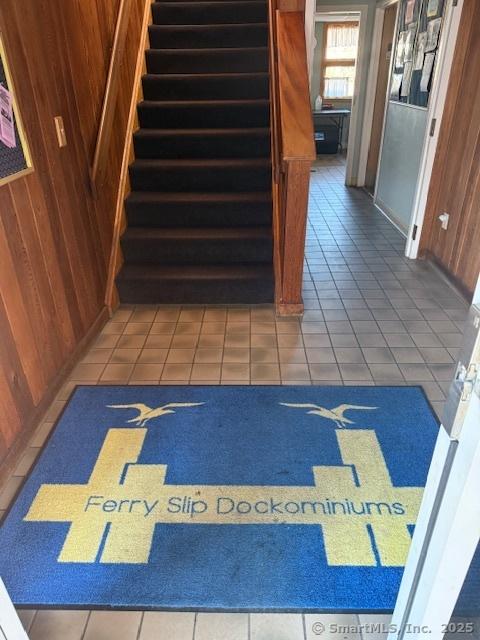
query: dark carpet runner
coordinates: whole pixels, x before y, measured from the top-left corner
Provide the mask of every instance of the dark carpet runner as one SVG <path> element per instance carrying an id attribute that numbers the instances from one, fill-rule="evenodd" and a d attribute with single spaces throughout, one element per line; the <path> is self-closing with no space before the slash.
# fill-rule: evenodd
<path id="1" fill-rule="evenodd" d="M 126 201 L 127 229 L 121 241 L 125 261 L 117 280 L 121 301 L 128 303 L 261 303 L 273 301 L 271 167 L 270 148 L 267 4 L 264 0 L 231 0 L 193 1 L 162 0 L 153 4 L 153 23 L 149 28 L 150 48 L 146 53 L 147 74 L 143 78 L 144 99 L 138 106 L 140 128 L 134 135 L 135 160 L 130 168 L 131 192 Z"/>

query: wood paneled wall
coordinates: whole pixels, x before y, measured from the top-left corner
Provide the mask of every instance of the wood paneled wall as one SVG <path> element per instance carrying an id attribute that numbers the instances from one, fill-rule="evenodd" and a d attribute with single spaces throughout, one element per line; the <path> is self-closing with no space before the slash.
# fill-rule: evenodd
<path id="1" fill-rule="evenodd" d="M 25 440 L 84 344 L 106 316 L 104 298 L 116 197 L 143 13 L 144 0 L 132 1 L 128 38 L 123 61 L 121 89 L 118 95 L 112 136 L 109 141 L 108 170 L 96 195 L 92 192 L 90 174 L 116 22 L 119 0 L 2 0 L 0 7 L 0 25 L 33 158 L 34 172 L 0 188 L 0 460 L 4 469 Z M 63 116 L 68 144 L 64 149 L 58 147 L 53 117 Z"/>
<path id="2" fill-rule="evenodd" d="M 421 240 L 421 252 L 432 259 L 449 274 L 469 297 L 473 294 L 480 269 L 480 50 L 480 2 L 476 0 L 465 0 L 443 118 L 427 204 L 425 222 Z M 450 216 L 447 230 L 442 229 L 438 216 L 446 211 Z"/>

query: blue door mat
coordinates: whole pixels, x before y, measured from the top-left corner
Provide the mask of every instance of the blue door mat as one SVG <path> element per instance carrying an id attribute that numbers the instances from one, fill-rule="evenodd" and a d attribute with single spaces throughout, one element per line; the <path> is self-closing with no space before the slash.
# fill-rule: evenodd
<path id="1" fill-rule="evenodd" d="M 196 386 L 78 386 L 38 460 L 4 520 L 0 533 L 0 573 L 16 606 L 225 611 L 389 612 L 393 610 L 439 426 L 420 387 Z"/>

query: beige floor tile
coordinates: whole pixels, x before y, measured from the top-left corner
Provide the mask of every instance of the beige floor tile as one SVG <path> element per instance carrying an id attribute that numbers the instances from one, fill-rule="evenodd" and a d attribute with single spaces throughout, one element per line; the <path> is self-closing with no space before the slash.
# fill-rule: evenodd
<path id="1" fill-rule="evenodd" d="M 198 348 L 223 348 L 224 343 L 225 339 L 225 335 L 223 334 L 201 334 L 198 341 Z"/>
<path id="2" fill-rule="evenodd" d="M 177 325 L 175 322 L 156 322 L 151 325 L 150 331 L 150 335 L 171 335 L 175 332 Z"/>
<path id="3" fill-rule="evenodd" d="M 250 348 L 245 348 L 225 347 L 223 355 L 223 363 L 246 363 L 250 361 Z"/>
<path id="4" fill-rule="evenodd" d="M 73 392 L 78 383 L 77 381 L 72 380 L 68 380 L 62 387 L 56 397 L 56 401 L 60 401 L 63 402 L 67 401 Z"/>
<path id="5" fill-rule="evenodd" d="M 248 614 L 222 613 L 198 613 L 195 628 L 195 640 L 249 640 L 248 637 L 249 618 Z"/>
<path id="6" fill-rule="evenodd" d="M 293 334 L 295 335 L 301 333 L 301 328 L 300 323 L 296 320 L 277 319 L 276 324 L 276 330 L 278 334 Z"/>
<path id="7" fill-rule="evenodd" d="M 204 323 L 211 322 L 222 322 L 226 321 L 227 315 L 227 309 L 223 308 L 207 308 L 203 317 Z"/>
<path id="8" fill-rule="evenodd" d="M 162 334 L 160 335 L 149 335 L 146 339 L 144 346 L 144 348 L 169 348 L 172 341 L 172 334 Z"/>
<path id="9" fill-rule="evenodd" d="M 223 348 L 198 348 L 195 353 L 195 363 L 219 363 L 222 361 L 223 353 Z"/>
<path id="10" fill-rule="evenodd" d="M 92 611 L 90 615 L 83 639 L 81 640 L 114 640 L 137 640 L 139 630 L 142 618 L 142 612 L 138 611 Z"/>
<path id="11" fill-rule="evenodd" d="M 175 349 L 194 349 L 198 346 L 199 336 L 196 334 L 178 335 L 174 334 L 171 341 L 170 348 Z"/>
<path id="12" fill-rule="evenodd" d="M 138 364 L 163 364 L 166 360 L 168 352 L 168 349 L 143 349 L 138 359 Z"/>
<path id="13" fill-rule="evenodd" d="M 162 382 L 165 381 L 182 381 L 189 380 L 192 368 L 192 364 L 166 364 L 164 367 L 161 378 Z"/>
<path id="14" fill-rule="evenodd" d="M 193 362 L 195 351 L 195 349 L 170 349 L 167 358 L 166 362 L 169 364 L 188 364 Z"/>
<path id="15" fill-rule="evenodd" d="M 304 364 L 281 364 L 281 376 L 283 381 L 290 380 L 310 380 L 310 375 L 308 365 Z"/>
<path id="16" fill-rule="evenodd" d="M 66 400 L 55 400 L 49 407 L 47 412 L 43 418 L 45 422 L 55 422 L 55 421 L 65 408 L 66 404 L 67 404 Z"/>
<path id="17" fill-rule="evenodd" d="M 127 322 L 119 322 L 109 321 L 103 328 L 100 335 L 118 335 L 123 333 L 127 325 Z"/>
<path id="18" fill-rule="evenodd" d="M 42 447 L 44 444 L 54 426 L 54 422 L 42 422 L 37 429 L 36 429 L 32 438 L 30 441 L 29 446 L 34 447 Z"/>
<path id="19" fill-rule="evenodd" d="M 277 348 L 277 338 L 276 334 L 256 334 L 252 332 L 250 339 L 251 347 L 270 348 Z"/>
<path id="20" fill-rule="evenodd" d="M 40 449 L 35 447 L 28 447 L 27 449 L 21 458 L 13 473 L 14 476 L 25 476 L 29 472 L 40 452 Z"/>
<path id="21" fill-rule="evenodd" d="M 42 610 L 37 612 L 29 633 L 30 640 L 81 640 L 87 621 L 89 613 L 86 611 L 54 610 Z"/>
<path id="22" fill-rule="evenodd" d="M 122 335 L 117 343 L 116 348 L 127 349 L 141 349 L 144 347 L 147 337 L 146 335 Z"/>
<path id="23" fill-rule="evenodd" d="M 79 363 L 73 370 L 70 376 L 70 379 L 80 381 L 95 381 L 99 379 L 105 367 L 105 363 Z"/>
<path id="24" fill-rule="evenodd" d="M 221 373 L 221 363 L 214 364 L 210 363 L 195 363 L 192 368 L 191 377 L 192 382 L 200 380 L 211 381 L 219 381 Z"/>
<path id="25" fill-rule="evenodd" d="M 138 640 L 192 640 L 195 621 L 195 614 L 188 612 L 145 612 Z"/>
<path id="26" fill-rule="evenodd" d="M 268 335 L 276 334 L 276 327 L 275 322 L 258 322 L 256 321 L 251 323 L 251 330 L 252 334 L 256 334 L 263 335 L 267 334 Z"/>
<path id="27" fill-rule="evenodd" d="M 279 359 L 278 350 L 274 348 L 263 348 L 255 347 L 251 349 L 251 363 L 277 363 Z"/>
<path id="28" fill-rule="evenodd" d="M 106 364 L 109 360 L 113 352 L 113 349 L 91 349 L 82 360 L 82 364 Z"/>
<path id="29" fill-rule="evenodd" d="M 300 333 L 296 334 L 277 334 L 278 346 L 280 348 L 303 348 L 304 346 L 303 334 Z"/>
<path id="30" fill-rule="evenodd" d="M 178 320 L 179 323 L 188 322 L 202 322 L 205 312 L 204 308 L 189 308 L 181 310 Z"/>
<path id="31" fill-rule="evenodd" d="M 250 332 L 251 326 L 250 322 L 240 322 L 230 321 L 232 322 L 227 322 L 226 327 L 226 335 L 241 334 L 249 334 Z"/>
<path id="32" fill-rule="evenodd" d="M 303 623 L 301 614 L 250 614 L 250 640 L 304 640 Z"/>
<path id="33" fill-rule="evenodd" d="M 250 312 L 251 322 L 270 322 L 275 320 L 275 312 L 273 308 L 257 308 L 253 307 Z"/>
<path id="34" fill-rule="evenodd" d="M 163 364 L 158 364 L 138 363 L 134 368 L 131 375 L 132 379 L 134 379 L 138 381 L 143 380 L 160 380 L 164 366 Z"/>
<path id="35" fill-rule="evenodd" d="M 199 334 L 202 324 L 201 322 L 195 322 L 181 323 L 179 322 L 176 326 L 175 330 L 175 334 L 180 335 L 188 335 Z"/>
<path id="36" fill-rule="evenodd" d="M 386 640 L 388 633 L 388 628 L 391 622 L 391 615 L 359 615 L 359 621 L 361 629 L 362 639 L 365 640 Z"/>
<path id="37" fill-rule="evenodd" d="M 117 344 L 121 336 L 118 334 L 100 334 L 94 343 L 94 348 L 114 348 Z"/>
<path id="38" fill-rule="evenodd" d="M 134 310 L 135 309 L 131 308 L 122 307 L 117 310 L 113 315 L 112 320 L 114 322 L 128 322 Z"/>
<path id="39" fill-rule="evenodd" d="M 224 363 L 222 367 L 221 376 L 223 381 L 248 381 L 250 378 L 250 369 L 249 364 L 245 363 Z"/>
<path id="40" fill-rule="evenodd" d="M 19 490 L 24 478 L 20 476 L 11 476 L 7 481 L 3 487 L 0 493 L 0 510 L 6 510 L 10 505 L 16 494 Z"/>
<path id="41" fill-rule="evenodd" d="M 322 640 L 362 640 L 359 625 L 358 616 L 351 614 L 306 614 L 304 617 L 305 622 L 306 640 L 317 640 L 321 635 Z"/>
<path id="42" fill-rule="evenodd" d="M 279 348 L 278 350 L 280 363 L 285 364 L 301 364 L 307 362 L 305 350 L 302 348 Z"/>
<path id="43" fill-rule="evenodd" d="M 225 334 L 226 323 L 221 321 L 217 321 L 213 322 L 203 322 L 201 329 L 201 335 L 216 335 Z"/>
<path id="44" fill-rule="evenodd" d="M 226 334 L 225 339 L 225 344 L 224 342 L 225 347 L 244 348 L 250 348 L 250 339 L 251 337 L 249 333 L 241 334 L 229 333 L 231 334 Z"/>
<path id="45" fill-rule="evenodd" d="M 149 322 L 129 322 L 126 326 L 124 331 L 124 335 L 147 335 L 153 325 Z"/>
<path id="46" fill-rule="evenodd" d="M 130 348 L 126 349 L 122 349 L 118 348 L 113 351 L 110 363 L 120 364 L 129 363 L 135 363 L 140 355 L 141 349 L 132 349 Z"/>
<path id="47" fill-rule="evenodd" d="M 132 313 L 128 321 L 128 322 L 141 323 L 153 323 L 156 317 L 157 311 L 156 307 L 137 307 Z"/>
<path id="48" fill-rule="evenodd" d="M 19 617 L 21 622 L 24 629 L 28 632 L 32 624 L 34 618 L 36 614 L 36 610 L 32 609 L 24 609 L 20 610 L 17 610 L 17 614 Z"/>
<path id="49" fill-rule="evenodd" d="M 280 370 L 278 364 L 260 364 L 251 364 L 251 377 L 252 383 L 256 383 L 260 381 L 276 381 L 280 379 Z"/>
<path id="50" fill-rule="evenodd" d="M 229 322 L 233 321 L 234 322 L 250 322 L 251 316 L 249 308 L 241 309 L 236 309 L 230 308 L 227 312 L 227 321 Z"/>
<path id="51" fill-rule="evenodd" d="M 155 323 L 166 322 L 177 322 L 178 318 L 180 314 L 180 308 L 160 308 L 157 312 L 154 321 Z"/>
<path id="52" fill-rule="evenodd" d="M 119 383 L 126 383 L 131 374 L 133 370 L 134 366 L 133 364 L 108 364 L 105 368 L 101 378 L 102 381 L 105 381 Z"/>

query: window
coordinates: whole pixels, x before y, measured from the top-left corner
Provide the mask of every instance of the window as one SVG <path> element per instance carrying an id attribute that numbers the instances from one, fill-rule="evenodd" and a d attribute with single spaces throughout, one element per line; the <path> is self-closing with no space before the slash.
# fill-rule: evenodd
<path id="1" fill-rule="evenodd" d="M 353 96 L 355 76 L 355 67 L 358 43 L 359 26 L 357 22 L 348 22 L 344 23 L 325 23 L 324 30 L 324 45 L 321 75 L 321 94 L 324 99 L 351 99 Z"/>

